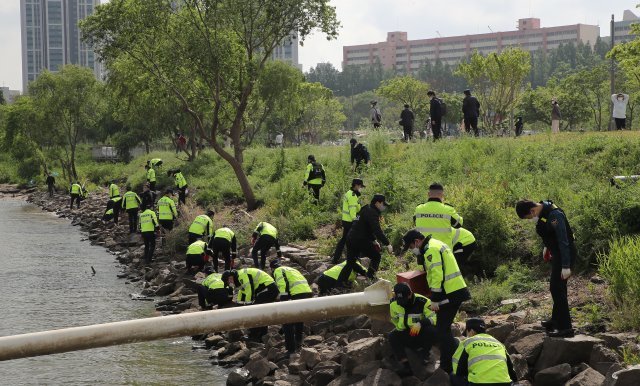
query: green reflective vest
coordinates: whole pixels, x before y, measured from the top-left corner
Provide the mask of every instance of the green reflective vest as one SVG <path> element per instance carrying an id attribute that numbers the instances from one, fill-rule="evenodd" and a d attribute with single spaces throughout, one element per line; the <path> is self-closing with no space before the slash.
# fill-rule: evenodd
<path id="1" fill-rule="evenodd" d="M 468 356 L 467 367 L 468 365 L 468 382 L 475 384 L 511 383 L 507 362 L 507 353 L 505 347 L 498 340 L 487 334 L 482 333 L 466 339 L 459 344 L 457 349 L 452 358 L 454 375 L 458 370 L 458 363 L 463 352 L 466 352 Z"/>
<path id="2" fill-rule="evenodd" d="M 434 327 L 436 323 L 436 314 L 430 309 L 431 301 L 424 296 L 416 293 L 413 294 L 415 298 L 412 304 L 407 307 L 406 309 L 398 304 L 394 297 L 390 303 L 390 316 L 392 322 L 398 331 L 402 331 L 423 320 L 429 320 Z"/>
<path id="3" fill-rule="evenodd" d="M 415 210 L 415 223 L 417 230 L 426 236 L 430 235 L 434 238 L 444 242 L 451 247 L 452 227 L 457 227 L 462 225 L 463 219 L 452 206 L 448 205 L 436 200 L 433 200 L 417 206 Z"/>
<path id="4" fill-rule="evenodd" d="M 207 245 L 206 241 L 198 240 L 189 245 L 189 246 L 186 253 L 188 255 L 201 255 L 206 252 Z"/>
<path id="5" fill-rule="evenodd" d="M 147 171 L 146 176 L 148 182 L 156 182 L 156 174 L 154 169 L 153 168 L 149 168 Z"/>
<path id="6" fill-rule="evenodd" d="M 270 275 L 263 271 L 256 268 L 245 268 L 238 271 L 238 278 L 240 285 L 237 296 L 237 304 L 251 304 L 255 299 L 256 294 L 255 291 L 261 284 L 267 286 L 275 282 L 274 280 Z"/>
<path id="7" fill-rule="evenodd" d="M 109 187 L 109 194 L 110 198 L 119 197 L 120 195 L 119 186 L 114 183 L 112 183 Z"/>
<path id="8" fill-rule="evenodd" d="M 150 162 L 150 166 L 153 167 L 157 166 L 158 163 L 162 162 L 162 159 L 158 158 L 154 158 L 156 159 L 151 159 Z"/>
<path id="9" fill-rule="evenodd" d="M 122 202 L 122 207 L 128 210 L 129 209 L 133 209 L 138 208 L 141 202 L 141 201 L 140 197 L 134 192 L 132 191 L 128 191 L 124 194 Z"/>
<path id="10" fill-rule="evenodd" d="M 167 196 L 163 196 L 163 197 L 159 199 L 157 204 L 158 206 L 158 216 L 160 220 L 174 220 L 177 216 L 176 204 L 171 198 Z"/>
<path id="11" fill-rule="evenodd" d="M 185 178 L 181 172 L 179 172 L 175 174 L 175 183 L 177 188 L 181 189 L 187 186 L 187 183 Z"/>
<path id="12" fill-rule="evenodd" d="M 82 193 L 82 188 L 80 184 L 76 183 L 75 183 L 73 184 L 72 184 L 70 192 L 75 195 L 81 195 Z"/>
<path id="13" fill-rule="evenodd" d="M 218 273 L 212 273 L 204 279 L 201 283 L 201 285 L 209 289 L 220 289 L 225 287 L 225 283 L 222 280 L 222 275 Z"/>
<path id="14" fill-rule="evenodd" d="M 111 200 L 114 204 L 115 205 L 117 205 L 122 199 L 122 197 L 118 196 L 114 197 L 112 197 Z"/>
<path id="15" fill-rule="evenodd" d="M 458 266 L 457 262 L 450 248 L 444 242 L 431 238 L 424 252 L 424 267 L 427 274 L 427 280 L 430 290 L 435 293 L 439 293 L 443 292 L 447 294 L 466 287 L 466 284 Z"/>
<path id="16" fill-rule="evenodd" d="M 275 270 L 273 274 L 281 296 L 283 295 L 287 295 L 291 296 L 306 293 L 313 293 L 305 277 L 296 269 L 289 267 L 280 267 Z"/>
<path id="17" fill-rule="evenodd" d="M 456 244 L 460 243 L 461 246 L 467 246 L 471 244 L 476 241 L 475 237 L 471 232 L 464 228 L 457 228 L 452 230 L 452 249 Z"/>
<path id="18" fill-rule="evenodd" d="M 321 185 L 323 181 L 322 176 L 315 176 L 311 176 L 314 168 L 313 163 L 308 163 L 306 169 L 305 176 L 305 180 L 308 184 L 313 185 Z M 323 167 L 321 164 L 317 163 L 317 164 L 322 171 Z M 316 177 L 314 178 L 308 179 L 311 177 Z"/>
<path id="19" fill-rule="evenodd" d="M 260 222 L 257 226 L 255 230 L 259 235 L 269 235 L 277 239 L 277 230 L 274 226 L 269 223 L 265 222 Z"/>
<path id="20" fill-rule="evenodd" d="M 141 232 L 154 232 L 158 224 L 158 220 L 154 211 L 150 209 L 146 209 L 145 211 L 141 212 L 139 216 L 140 224 L 140 228 Z"/>
<path id="21" fill-rule="evenodd" d="M 189 226 L 188 232 L 191 233 L 204 236 L 211 236 L 214 227 L 213 222 L 209 216 L 205 215 L 198 215 L 194 220 L 190 227 Z"/>
<path id="22" fill-rule="evenodd" d="M 214 238 L 221 238 L 231 242 L 233 238 L 235 235 L 233 231 L 229 228 L 225 227 L 217 229 L 214 233 Z"/>
<path id="23" fill-rule="evenodd" d="M 327 270 L 323 272 L 323 274 L 335 280 L 337 280 L 340 274 L 346 265 L 346 261 L 332 267 Z M 348 278 L 348 281 L 351 282 L 355 281 L 357 274 L 353 269 Z M 366 271 L 366 267 L 365 269 L 359 262 L 355 263 L 360 266 L 362 269 Z"/>
<path id="24" fill-rule="evenodd" d="M 342 221 L 353 222 L 356 218 L 361 208 L 359 197 L 354 191 L 350 189 L 343 195 L 342 204 Z"/>

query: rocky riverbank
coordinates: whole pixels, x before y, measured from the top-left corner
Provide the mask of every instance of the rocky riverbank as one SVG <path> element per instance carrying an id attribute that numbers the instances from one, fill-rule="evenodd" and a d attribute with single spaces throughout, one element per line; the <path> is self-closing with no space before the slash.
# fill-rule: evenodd
<path id="1" fill-rule="evenodd" d="M 373 320 L 364 315 L 306 324 L 303 347 L 300 353 L 286 359 L 283 339 L 278 326 L 271 326 L 262 343 L 248 342 L 240 330 L 197 337 L 193 348 L 209 350 L 212 365 L 235 368 L 226 381 L 228 385 L 353 385 L 449 385 L 448 375 L 437 368 L 437 347 L 430 353 L 415 353 L 409 356 L 414 376 L 401 377 L 394 371 L 399 368 L 390 355 L 391 349 L 384 335 L 393 328 L 390 323 Z M 516 312 L 499 317 L 488 317 L 490 328 L 488 332 L 505 343 L 512 357 L 521 385 L 617 385 L 640 385 L 640 368 L 623 368 L 621 352 L 638 352 L 637 334 L 600 333 L 595 336 L 579 335 L 570 339 L 547 338 L 538 323 L 530 323 L 524 312 Z M 124 215 L 119 226 L 101 221 L 106 194 L 92 193 L 79 209 L 69 210 L 69 196 L 57 196 L 51 199 L 43 192 L 34 192 L 27 198 L 30 202 L 69 220 L 84 231 L 92 244 L 104 246 L 113 254 L 123 272 L 117 276 L 140 287 L 131 299 L 155 301 L 158 315 L 198 312 L 197 296 L 194 290 L 199 274 L 195 276 L 185 275 L 184 255 L 171 256 L 158 247 L 154 262 L 148 267 L 142 262 L 143 246 L 139 235 L 130 236 Z M 301 247 L 290 245 L 282 248 L 285 258 L 284 263 L 300 270 L 311 282 L 329 266 L 327 258 Z M 246 246 L 238 255 L 249 256 Z M 454 333 L 459 336 L 459 326 L 455 324 Z M 240 258 L 239 263 L 244 264 L 246 259 Z"/>

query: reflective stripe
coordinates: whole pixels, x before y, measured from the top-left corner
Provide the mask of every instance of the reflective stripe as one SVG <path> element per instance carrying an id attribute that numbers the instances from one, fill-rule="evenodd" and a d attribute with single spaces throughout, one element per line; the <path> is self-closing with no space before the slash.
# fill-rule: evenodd
<path id="1" fill-rule="evenodd" d="M 458 364 L 458 358 L 454 358 L 456 357 L 452 358 L 452 363 L 457 364 Z"/>
<path id="2" fill-rule="evenodd" d="M 446 244 L 441 247 L 439 252 L 441 253 L 441 254 L 445 252 L 447 248 Z"/>
<path id="3" fill-rule="evenodd" d="M 436 303 L 439 305 L 444 305 L 449 303 L 450 302 L 449 299 L 446 299 L 444 300 Z"/>
<path id="4" fill-rule="evenodd" d="M 454 246 L 458 242 L 460 235 L 460 228 L 456 228 L 455 230 L 455 234 L 452 241 L 451 245 Z"/>
<path id="5" fill-rule="evenodd" d="M 420 227 L 415 228 L 420 232 L 423 233 L 447 233 L 451 231 L 451 228 L 436 228 Z"/>
<path id="6" fill-rule="evenodd" d="M 506 361 L 506 357 L 499 355 L 482 355 L 472 358 L 467 362 L 469 367 L 476 363 L 477 363 L 484 360 L 499 360 Z"/>
<path id="7" fill-rule="evenodd" d="M 431 269 L 438 266 L 442 266 L 444 264 L 441 262 L 438 262 L 434 263 L 428 266 L 430 267 L 427 268 Z"/>
<path id="8" fill-rule="evenodd" d="M 294 283 L 290 284 L 290 289 L 298 285 L 305 284 L 307 284 L 307 282 L 303 280 L 299 280 L 301 281 L 292 282 Z"/>
<path id="9" fill-rule="evenodd" d="M 452 274 L 448 275 L 445 276 L 444 279 L 446 281 L 450 280 L 459 276 L 461 276 L 461 271 L 460 273 L 459 271 Z"/>
<path id="10" fill-rule="evenodd" d="M 464 340 L 463 344 L 465 348 L 470 344 L 477 341 L 486 341 L 494 343 L 498 343 L 501 344 L 497 339 L 488 337 L 484 337 L 480 336 L 482 337 L 474 337 Z"/>
<path id="11" fill-rule="evenodd" d="M 244 283 L 246 284 L 241 285 L 239 289 L 238 288 L 238 292 L 240 292 L 244 290 L 244 288 L 246 288 L 247 287 L 249 283 Z"/>
<path id="12" fill-rule="evenodd" d="M 248 304 L 252 304 L 254 302 L 252 301 L 245 301 L 247 302 L 241 301 L 236 301 L 237 304 L 248 305 Z"/>
<path id="13" fill-rule="evenodd" d="M 423 314 L 408 314 L 408 318 L 414 319 L 415 318 L 421 319 L 422 315 Z"/>
<path id="14" fill-rule="evenodd" d="M 343 210 L 342 213 L 345 214 L 350 215 L 350 212 L 348 211 Z"/>
<path id="15" fill-rule="evenodd" d="M 438 293 L 442 292 L 442 289 L 440 288 L 430 288 L 431 292 L 438 292 Z"/>
<path id="16" fill-rule="evenodd" d="M 446 219 L 450 220 L 452 217 L 451 215 L 445 214 L 423 213 L 418 213 L 420 214 L 416 214 L 416 218 L 433 218 Z"/>

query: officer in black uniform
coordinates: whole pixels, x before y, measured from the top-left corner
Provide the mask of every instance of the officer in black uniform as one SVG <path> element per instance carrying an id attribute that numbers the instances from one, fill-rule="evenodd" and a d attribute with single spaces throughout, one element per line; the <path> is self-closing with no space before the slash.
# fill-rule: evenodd
<path id="1" fill-rule="evenodd" d="M 558 337 L 570 337 L 574 336 L 567 295 L 567 281 L 571 275 L 574 264 L 577 257 L 577 250 L 575 246 L 573 233 L 568 221 L 564 212 L 550 201 L 542 201 L 538 203 L 528 200 L 521 200 L 516 203 L 516 213 L 522 219 L 537 219 L 536 232 L 542 239 L 545 246 L 551 255 L 551 265 L 550 290 L 553 301 L 553 306 L 551 320 L 541 322 L 547 330 L 549 336 Z"/>
<path id="2" fill-rule="evenodd" d="M 355 170 L 359 168 L 361 164 L 368 165 L 370 164 L 370 155 L 365 145 L 358 143 L 356 139 L 354 138 L 350 139 L 351 153 L 350 152 L 351 159 L 352 169 Z"/>

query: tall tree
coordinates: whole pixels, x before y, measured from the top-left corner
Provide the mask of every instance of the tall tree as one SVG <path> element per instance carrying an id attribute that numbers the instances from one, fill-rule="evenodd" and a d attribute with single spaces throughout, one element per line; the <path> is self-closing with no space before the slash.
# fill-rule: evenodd
<path id="1" fill-rule="evenodd" d="M 186 0 L 178 2 L 167 0 L 114 0 L 97 8 L 95 13 L 83 21 L 82 28 L 85 37 L 109 68 L 116 59 L 130 56 L 141 71 L 152 75 L 163 88 L 178 98 L 184 111 L 191 115 L 198 132 L 232 168 L 239 182 L 249 210 L 256 208 L 257 202 L 243 166 L 244 140 L 244 119 L 258 80 L 271 56 L 274 48 L 296 31 L 300 42 L 317 28 L 331 38 L 335 38 L 339 26 L 334 7 L 329 5 L 329 0 Z M 225 136 L 229 136 L 233 146 L 233 153 L 229 153 L 219 142 Z"/>
<path id="2" fill-rule="evenodd" d="M 384 81 L 376 91 L 377 94 L 391 101 L 398 103 L 402 105 L 406 104 L 410 105 L 416 115 L 416 122 L 420 122 L 426 120 L 427 113 L 430 100 L 427 95 L 429 88 L 428 84 L 411 76 L 403 76 L 394 78 Z"/>

